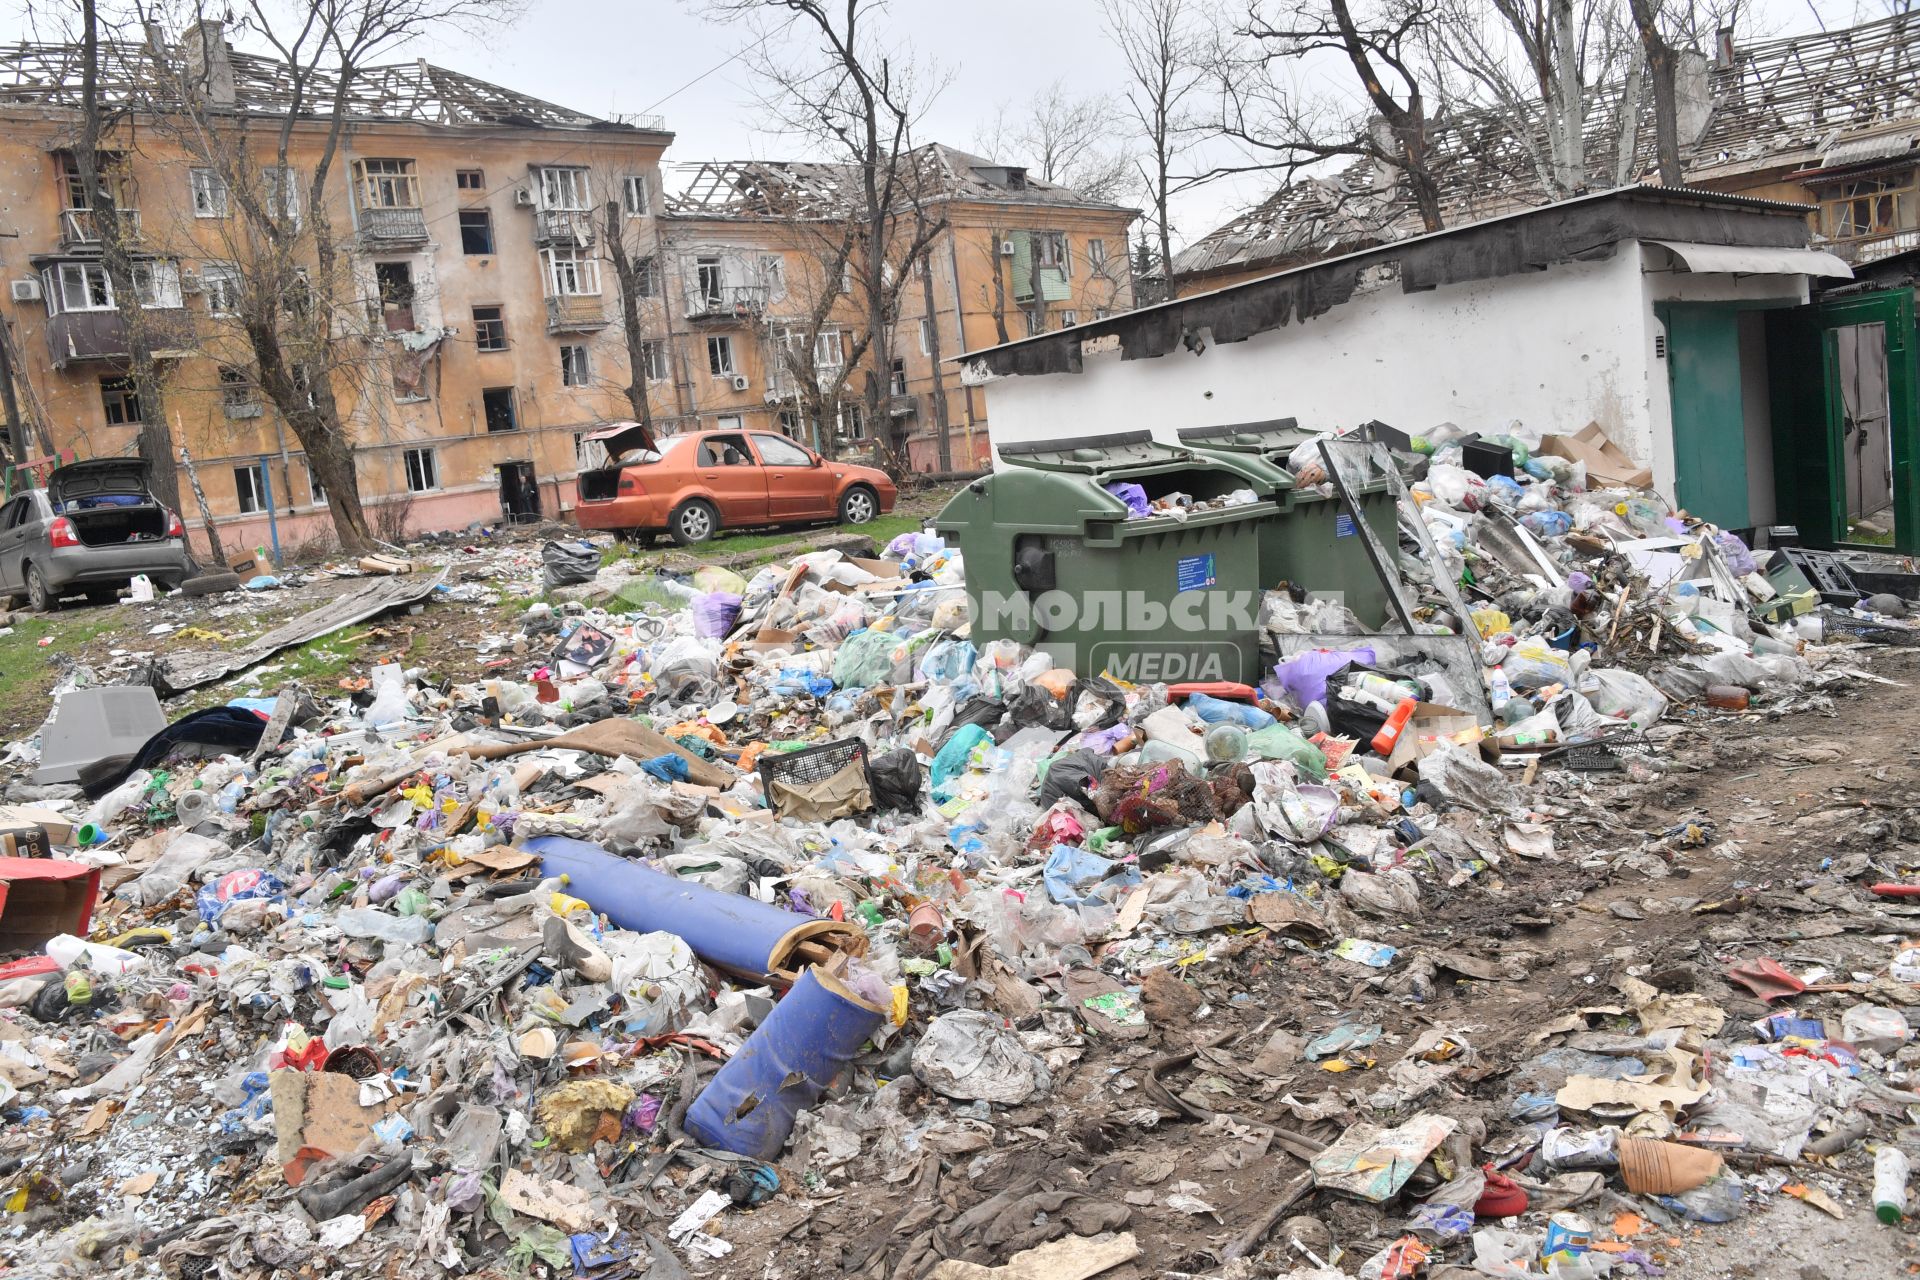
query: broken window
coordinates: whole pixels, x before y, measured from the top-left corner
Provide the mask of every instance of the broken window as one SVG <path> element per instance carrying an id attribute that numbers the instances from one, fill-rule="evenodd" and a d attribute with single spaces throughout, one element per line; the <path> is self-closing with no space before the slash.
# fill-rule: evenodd
<path id="1" fill-rule="evenodd" d="M 778 255 L 766 255 L 760 259 L 760 275 L 762 285 L 772 294 L 785 293 L 784 259 Z"/>
<path id="2" fill-rule="evenodd" d="M 104 266 L 97 263 L 63 263 L 59 265 L 60 305 L 62 311 L 112 310 L 115 304 L 111 283 Z"/>
<path id="3" fill-rule="evenodd" d="M 458 220 L 463 253 L 467 255 L 490 255 L 495 252 L 493 226 L 489 210 L 459 210 Z"/>
<path id="4" fill-rule="evenodd" d="M 710 372 L 714 376 L 730 376 L 735 373 L 734 356 L 731 336 L 717 335 L 708 337 L 707 344 Z"/>
<path id="5" fill-rule="evenodd" d="M 257 388 L 246 370 L 234 366 L 222 365 L 218 368 L 223 409 L 229 419 L 258 417 L 262 410 L 262 405 Z"/>
<path id="6" fill-rule="evenodd" d="M 419 208 L 421 204 L 418 179 L 413 159 L 367 159 L 356 162 L 363 208 Z"/>
<path id="7" fill-rule="evenodd" d="M 284 217 L 290 225 L 297 228 L 300 223 L 300 197 L 297 170 L 272 165 L 261 170 L 261 185 L 265 196 L 264 205 L 268 215 L 275 218 Z"/>
<path id="8" fill-rule="evenodd" d="M 485 427 L 489 433 L 511 432 L 518 429 L 512 386 L 482 389 L 482 404 Z"/>
<path id="9" fill-rule="evenodd" d="M 574 248 L 552 247 L 541 251 L 548 297 L 597 296 L 601 293 L 598 260 L 585 251 Z"/>
<path id="10" fill-rule="evenodd" d="M 320 506 L 326 504 L 326 495 L 324 487 L 318 479 L 311 460 L 303 462 L 307 483 L 309 489 L 311 505 Z"/>
<path id="11" fill-rule="evenodd" d="M 431 448 L 406 449 L 403 454 L 403 463 L 406 477 L 407 489 L 411 492 L 422 492 L 437 489 L 439 484 L 435 451 Z"/>
<path id="12" fill-rule="evenodd" d="M 483 191 L 485 186 L 484 172 L 479 169 L 461 169 L 456 171 L 456 189 L 463 191 Z"/>
<path id="13" fill-rule="evenodd" d="M 583 345 L 568 344 L 560 347 L 560 358 L 563 386 L 582 387 L 589 385 L 588 348 Z"/>
<path id="14" fill-rule="evenodd" d="M 698 257 L 696 261 L 696 285 L 701 299 L 708 307 L 716 307 L 721 304 L 724 294 L 724 267 L 719 257 Z"/>
<path id="15" fill-rule="evenodd" d="M 208 262 L 201 265 L 200 276 L 202 290 L 206 300 L 209 314 L 215 316 L 232 316 L 240 311 L 242 279 L 239 267 L 232 263 Z"/>
<path id="16" fill-rule="evenodd" d="M 860 407 L 857 403 L 842 401 L 838 411 L 838 435 L 846 441 L 857 441 L 864 440 L 866 435 L 864 418 Z"/>
<path id="17" fill-rule="evenodd" d="M 178 308 L 183 306 L 179 265 L 171 260 L 150 259 L 136 261 L 130 264 L 136 295 L 144 308 Z"/>
<path id="18" fill-rule="evenodd" d="M 650 193 L 645 175 L 626 175 L 623 180 L 623 208 L 628 217 L 648 216 L 651 212 L 651 204 Z"/>
<path id="19" fill-rule="evenodd" d="M 106 421 L 109 425 L 138 425 L 142 420 L 140 401 L 132 379 L 124 377 L 101 378 L 100 385 Z"/>
<path id="20" fill-rule="evenodd" d="M 650 255 L 639 259 L 635 263 L 635 292 L 639 298 L 653 298 L 659 293 L 659 263 L 656 257 Z"/>
<path id="21" fill-rule="evenodd" d="M 508 346 L 503 307 L 499 305 L 474 306 L 472 310 L 474 325 L 476 350 L 484 352 L 495 352 L 508 350 Z"/>
<path id="22" fill-rule="evenodd" d="M 643 366 L 646 378 L 650 381 L 665 381 L 669 375 L 665 344 L 656 340 L 647 340 L 642 343 L 641 349 Z"/>
<path id="23" fill-rule="evenodd" d="M 919 348 L 922 354 L 931 354 L 931 330 L 930 321 L 922 317 L 918 322 L 918 336 Z"/>
<path id="24" fill-rule="evenodd" d="M 1036 232 L 1032 237 L 1038 257 L 1038 265 L 1042 268 L 1057 268 L 1065 275 L 1071 275 L 1067 238 L 1065 232 Z"/>
<path id="25" fill-rule="evenodd" d="M 1822 203 L 1827 234 L 1833 240 L 1848 240 L 1886 235 L 1920 226 L 1920 204 L 1916 204 L 1915 170 L 1904 174 L 1852 180 L 1841 184 L 1824 197 Z"/>
<path id="26" fill-rule="evenodd" d="M 1086 256 L 1090 267 L 1096 269 L 1104 265 L 1107 259 L 1106 244 L 1103 238 L 1089 238 L 1086 243 Z"/>
<path id="27" fill-rule="evenodd" d="M 904 359 L 895 358 L 891 364 L 890 387 L 890 394 L 897 396 L 907 395 L 908 389 L 907 377 Z"/>
<path id="28" fill-rule="evenodd" d="M 1059 327 L 1063 329 L 1071 327 L 1077 324 L 1077 311 L 1070 309 L 1061 311 L 1059 319 Z"/>
<path id="29" fill-rule="evenodd" d="M 261 473 L 257 466 L 234 467 L 233 472 L 236 495 L 236 509 L 243 514 L 261 512 L 266 506 Z"/>
<path id="30" fill-rule="evenodd" d="M 403 262 L 381 262 L 375 264 L 375 277 L 383 325 L 386 330 L 393 332 L 409 331 L 416 327 L 414 314 L 415 292 L 410 263 Z"/>
<path id="31" fill-rule="evenodd" d="M 190 172 L 191 197 L 195 218 L 211 219 L 224 218 L 228 213 L 228 192 L 224 179 L 216 170 L 209 168 L 193 168 Z"/>
<path id="32" fill-rule="evenodd" d="M 585 212 L 591 208 L 591 192 L 588 169 L 581 167 L 550 167 L 536 168 L 536 177 L 541 208 L 552 211 L 566 211 Z"/>

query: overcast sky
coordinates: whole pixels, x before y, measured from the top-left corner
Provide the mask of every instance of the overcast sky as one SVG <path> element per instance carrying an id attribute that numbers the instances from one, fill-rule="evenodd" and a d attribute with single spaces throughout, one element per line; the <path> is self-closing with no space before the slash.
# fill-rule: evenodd
<path id="1" fill-rule="evenodd" d="M 419 42 L 403 52 L 583 111 L 598 113 L 659 113 L 677 137 L 667 163 L 707 159 L 786 156 L 796 150 L 792 140 L 766 132 L 745 60 L 730 60 L 751 37 L 745 29 L 706 21 L 699 0 L 529 0 L 529 14 L 510 27 L 478 39 L 455 32 Z M 1096 0 L 893 0 L 886 19 L 891 39 L 939 62 L 951 79 L 919 127 L 919 139 L 969 148 L 999 103 L 1017 103 L 1056 78 L 1074 95 L 1117 94 L 1124 89 L 1125 67 L 1105 36 Z M 1786 35 L 1883 16 L 1888 0 L 1752 0 L 1758 33 Z M 1176 245 L 1196 238 L 1271 190 L 1272 179 L 1245 175 L 1186 193 L 1175 207 Z M 0 25 L 0 40 L 28 36 L 20 0 L 4 0 L 10 11 Z M 1116 138 L 1124 136 L 1125 120 L 1115 115 Z M 1028 157 L 999 156 L 1017 164 Z"/>

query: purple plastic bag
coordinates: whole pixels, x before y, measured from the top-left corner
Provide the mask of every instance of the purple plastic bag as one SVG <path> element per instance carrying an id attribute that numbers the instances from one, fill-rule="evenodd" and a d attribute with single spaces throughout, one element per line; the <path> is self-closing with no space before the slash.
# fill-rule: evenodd
<path id="1" fill-rule="evenodd" d="M 1143 517 L 1149 514 L 1150 504 L 1145 491 L 1141 485 L 1129 482 L 1113 482 L 1104 486 L 1107 491 L 1127 505 L 1131 518 Z"/>
<path id="2" fill-rule="evenodd" d="M 1370 646 L 1345 650 L 1314 649 L 1298 654 L 1276 665 L 1273 673 L 1282 688 L 1302 710 L 1314 702 L 1325 702 L 1328 678 L 1357 662 L 1371 667 L 1376 661 L 1375 652 Z"/>
<path id="3" fill-rule="evenodd" d="M 741 611 L 743 599 L 741 595 L 727 592 L 710 592 L 695 597 L 691 605 L 695 623 L 695 634 L 701 638 L 720 638 L 728 634 L 733 628 Z"/>

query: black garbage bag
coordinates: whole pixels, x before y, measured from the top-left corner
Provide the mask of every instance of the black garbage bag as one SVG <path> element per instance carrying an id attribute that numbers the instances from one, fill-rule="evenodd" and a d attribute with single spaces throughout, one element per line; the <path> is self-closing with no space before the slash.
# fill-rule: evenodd
<path id="1" fill-rule="evenodd" d="M 1022 688 L 1012 697 L 1006 700 L 1007 715 L 1014 725 L 1023 728 L 1038 726 L 1053 729 L 1066 729 L 1072 726 L 1070 709 L 1066 700 L 1055 696 L 1043 687 L 1031 684 Z"/>
<path id="2" fill-rule="evenodd" d="M 956 731 L 971 723 L 990 730 L 1000 722 L 1006 711 L 1006 707 L 1001 700 L 979 696 L 970 698 L 956 709 L 952 721 L 935 746 L 936 753 Z"/>
<path id="3" fill-rule="evenodd" d="M 915 751 L 902 748 L 869 758 L 867 766 L 870 790 L 876 806 L 884 810 L 915 810 L 919 809 L 923 778 L 923 770 Z"/>
<path id="4" fill-rule="evenodd" d="M 575 585 L 592 581 L 596 575 L 599 567 L 599 551 L 589 543 L 550 541 L 542 545 L 543 585 L 548 590 L 567 585 Z"/>
<path id="5" fill-rule="evenodd" d="M 1048 767 L 1039 792 L 1038 803 L 1042 809 L 1048 808 L 1061 799 L 1068 799 L 1089 810 L 1093 808 L 1092 795 L 1109 758 L 1085 748 L 1062 753 Z"/>

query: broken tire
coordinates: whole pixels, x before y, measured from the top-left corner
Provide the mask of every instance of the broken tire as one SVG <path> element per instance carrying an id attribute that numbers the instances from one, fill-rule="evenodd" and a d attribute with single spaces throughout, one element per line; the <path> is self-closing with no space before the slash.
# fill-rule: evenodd
<path id="1" fill-rule="evenodd" d="M 182 593 L 190 597 L 198 597 L 236 589 L 242 585 L 242 580 L 239 575 L 229 572 L 219 572 L 188 579 L 180 585 Z"/>

